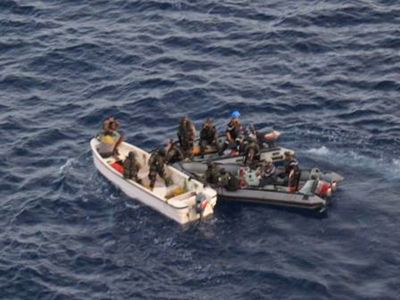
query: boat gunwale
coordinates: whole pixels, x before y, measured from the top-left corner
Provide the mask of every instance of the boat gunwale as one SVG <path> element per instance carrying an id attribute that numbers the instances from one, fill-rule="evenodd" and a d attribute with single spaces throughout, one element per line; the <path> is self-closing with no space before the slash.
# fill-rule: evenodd
<path id="1" fill-rule="evenodd" d="M 106 163 L 104 158 L 102 158 L 95 147 L 94 143 L 93 145 L 93 140 L 96 140 L 95 136 L 91 141 L 90 143 L 91 145 L 92 153 L 95 153 L 97 160 L 103 164 L 106 168 L 106 169 L 111 171 L 113 174 L 118 176 L 118 178 L 119 178 L 141 190 L 145 192 L 151 196 L 153 196 L 159 201 L 172 207 L 172 208 L 181 210 L 190 208 L 190 206 L 188 205 L 182 207 L 178 207 L 172 204 L 167 200 L 170 200 L 174 198 L 168 199 L 164 199 L 162 198 L 158 195 L 144 187 L 140 185 L 134 181 L 129 179 L 125 179 L 119 172 Z M 187 179 L 190 177 L 175 168 L 174 169 L 174 170 L 182 175 Z M 135 150 L 139 148 L 126 142 L 123 142 L 126 144 L 135 148 Z M 217 196 L 217 192 L 214 196 L 210 197 L 213 198 Z M 140 150 L 147 153 L 148 154 L 146 151 L 140 149 Z M 196 183 L 197 181 L 200 185 L 200 182 L 196 180 Z"/>

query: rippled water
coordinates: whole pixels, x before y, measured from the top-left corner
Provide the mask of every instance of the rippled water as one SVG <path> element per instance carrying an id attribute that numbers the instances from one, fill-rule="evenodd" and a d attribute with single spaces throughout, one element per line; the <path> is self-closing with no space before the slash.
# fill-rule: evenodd
<path id="1" fill-rule="evenodd" d="M 69 1 L 1 0 L 0 5 L 0 126 L 2 136 L 0 171 L 1 210 L 0 216 L 0 299 L 384 299 L 400 299 L 400 236 L 399 225 L 400 203 L 400 76 L 400 6 L 398 1 L 383 0 L 317 1 L 304 0 L 204 1 L 105 1 L 101 0 Z M 178 118 L 186 113 L 199 126 L 206 116 L 214 117 L 221 131 L 232 109 L 240 110 L 244 121 L 263 129 L 274 128 L 284 132 L 281 145 L 296 149 L 302 165 L 311 167 L 317 165 L 340 173 L 347 178 L 337 194 L 327 216 L 323 218 L 299 211 L 253 206 L 220 204 L 213 220 L 183 228 L 122 194 L 97 173 L 91 160 L 88 141 L 99 130 L 102 119 L 111 114 L 118 116 L 130 142 L 147 149 L 157 146 L 168 136 L 174 137 Z"/>

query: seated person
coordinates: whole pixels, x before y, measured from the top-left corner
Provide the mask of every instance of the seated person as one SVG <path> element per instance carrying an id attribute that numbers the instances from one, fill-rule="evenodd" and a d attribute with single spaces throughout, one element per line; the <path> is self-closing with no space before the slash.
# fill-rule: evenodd
<path id="1" fill-rule="evenodd" d="M 99 152 L 102 157 L 108 157 L 114 155 L 118 155 L 118 147 L 123 141 L 123 134 L 118 132 L 119 124 L 114 117 L 110 116 L 103 123 L 103 131 L 99 138 L 101 144 L 99 148 Z M 109 138 L 111 136 L 113 141 Z"/>
<path id="2" fill-rule="evenodd" d="M 171 139 L 167 141 L 165 145 L 166 157 L 166 163 L 168 164 L 172 164 L 176 162 L 181 161 L 184 159 L 184 155 L 182 151 L 176 142 L 175 142 Z"/>
<path id="3" fill-rule="evenodd" d="M 234 149 L 238 152 L 240 152 L 240 146 L 242 142 L 243 136 L 243 128 L 239 120 L 240 114 L 238 111 L 234 111 L 231 115 L 231 119 L 226 128 L 226 139 L 222 147 L 219 152 L 221 156 L 224 152 L 229 146 L 233 144 L 234 145 Z"/>
<path id="4" fill-rule="evenodd" d="M 227 191 L 235 191 L 239 189 L 240 187 L 240 180 L 233 175 L 232 173 L 228 172 L 223 168 L 222 167 L 219 173 L 220 173 L 218 180 L 219 184 L 220 187 L 224 187 Z"/>
<path id="5" fill-rule="evenodd" d="M 166 175 L 165 168 L 166 160 L 165 162 L 166 157 L 166 153 L 164 149 L 159 149 L 151 154 L 151 155 L 148 162 L 149 168 L 149 172 L 148 177 L 150 181 L 150 190 L 153 190 L 156 182 L 157 174 L 165 181 L 166 186 L 169 186 L 171 184 L 171 180 Z"/>
<path id="6" fill-rule="evenodd" d="M 287 151 L 284 153 L 285 167 L 285 183 L 286 181 L 290 192 L 294 192 L 297 191 L 300 179 L 300 171 L 299 164 L 294 155 L 291 151 Z"/>
<path id="7" fill-rule="evenodd" d="M 138 174 L 141 166 L 140 165 L 138 161 L 137 162 L 135 152 L 131 151 L 123 162 L 124 171 L 123 174 L 124 178 L 133 180 L 140 184 L 142 184 L 142 180 L 138 178 Z"/>
<path id="8" fill-rule="evenodd" d="M 217 151 L 219 152 L 218 135 L 217 131 L 213 123 L 212 119 L 208 118 L 205 123 L 204 123 L 200 133 L 200 150 L 201 158 L 204 158 L 204 151 L 207 145 L 215 146 Z"/>
<path id="9" fill-rule="evenodd" d="M 262 161 L 260 168 L 259 166 L 259 171 L 260 181 L 259 186 L 262 187 L 268 185 L 275 185 L 276 183 L 276 168 L 271 159 L 266 160 Z"/>
<path id="10" fill-rule="evenodd" d="M 100 144 L 98 148 L 97 149 L 99 153 L 103 158 L 107 158 L 113 156 L 113 155 L 117 156 L 118 154 L 117 149 L 118 145 L 122 142 L 121 139 L 120 135 L 116 132 L 109 131 L 105 131 L 104 133 L 100 135 L 99 140 L 100 140 Z"/>
<path id="11" fill-rule="evenodd" d="M 208 162 L 207 165 L 207 169 L 205 173 L 205 179 L 207 183 L 212 184 L 218 184 L 219 180 L 220 172 L 216 164 L 211 162 Z"/>

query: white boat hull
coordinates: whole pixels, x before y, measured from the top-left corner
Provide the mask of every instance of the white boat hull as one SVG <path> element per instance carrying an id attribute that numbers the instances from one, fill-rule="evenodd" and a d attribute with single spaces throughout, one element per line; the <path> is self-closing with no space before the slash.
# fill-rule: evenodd
<path id="1" fill-rule="evenodd" d="M 158 183 L 153 191 L 131 180 L 127 180 L 118 171 L 111 167 L 110 162 L 114 159 L 105 159 L 100 156 L 96 149 L 99 143 L 96 139 L 91 139 L 91 146 L 94 163 L 98 171 L 117 187 L 121 189 L 128 197 L 135 199 L 152 208 L 181 224 L 184 224 L 208 217 L 212 215 L 217 199 L 216 191 L 209 187 L 203 187 L 203 184 L 195 180 L 191 180 L 188 176 L 171 167 L 167 167 L 167 171 L 185 181 L 190 188 L 186 196 L 184 195 L 174 197 L 169 200 L 162 196 L 160 191 L 167 187 L 157 187 Z M 125 157 L 127 153 L 132 150 L 142 155 L 146 163 L 149 156 L 147 152 L 127 143 L 123 143 L 120 147 L 120 152 L 121 156 Z M 196 195 L 200 193 L 206 196 L 207 200 L 206 205 L 200 213 L 196 207 Z"/>

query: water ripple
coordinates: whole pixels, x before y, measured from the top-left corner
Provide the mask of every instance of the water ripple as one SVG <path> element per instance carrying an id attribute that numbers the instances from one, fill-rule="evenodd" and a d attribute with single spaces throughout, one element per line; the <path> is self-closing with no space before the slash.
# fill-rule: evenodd
<path id="1" fill-rule="evenodd" d="M 334 1 L 202 1 L 136 0 L 50 1 L 2 0 L 0 4 L 0 127 L 2 134 L 0 181 L 2 208 L 0 215 L 0 297 L 6 299 L 202 299 L 218 298 L 247 299 L 289 299 L 293 298 L 338 299 L 396 299 L 400 292 L 398 286 L 400 237 L 398 232 L 400 155 L 399 49 L 399 9 L 396 1 L 387 0 L 338 2 Z M 119 119 L 129 141 L 147 149 L 159 146 L 166 137 L 176 137 L 177 120 L 187 114 L 199 129 L 206 116 L 214 118 L 218 129 L 223 132 L 231 110 L 241 111 L 243 122 L 264 130 L 276 129 L 282 131 L 281 145 L 296 149 L 301 166 L 327 168 L 343 175 L 346 180 L 334 198 L 327 215 L 320 217 L 298 211 L 221 203 L 213 220 L 183 228 L 133 199 L 128 198 L 95 171 L 88 147 L 88 140 L 98 132 L 105 117 L 113 115 Z"/>

